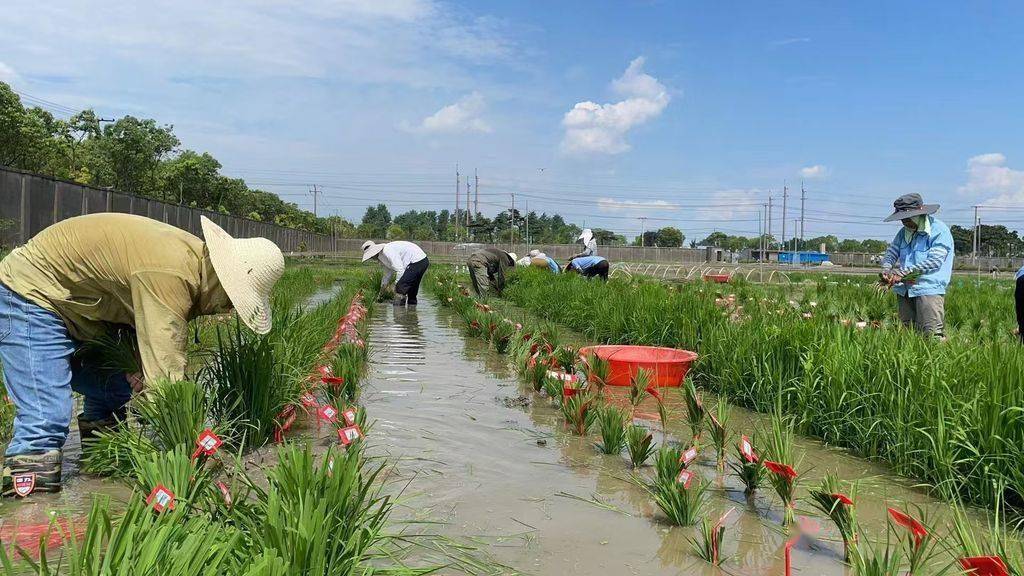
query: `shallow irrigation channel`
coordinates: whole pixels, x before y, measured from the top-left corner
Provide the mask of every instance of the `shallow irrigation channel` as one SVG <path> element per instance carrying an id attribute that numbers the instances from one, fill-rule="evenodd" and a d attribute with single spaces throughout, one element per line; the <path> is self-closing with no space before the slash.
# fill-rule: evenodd
<path id="1" fill-rule="evenodd" d="M 610 569 L 635 574 L 783 574 L 783 550 L 789 535 L 780 528 L 782 509 L 767 487 L 750 501 L 733 475 L 716 471 L 713 451 L 705 450 L 693 469 L 710 481 L 708 514 L 716 519 L 731 509 L 721 553 L 730 558 L 718 569 L 695 556 L 689 539 L 698 537 L 696 527 L 673 527 L 663 520 L 647 492 L 630 480 L 633 473 L 625 457 L 601 455 L 594 445 L 599 436 L 578 437 L 564 429 L 564 419 L 545 397 L 518 380 L 507 364 L 509 359 L 491 350 L 483 339 L 464 337 L 457 327 L 464 323 L 453 312 L 424 299 L 416 310 L 381 306 L 371 323 L 372 360 L 362 400 L 375 422 L 371 446 L 397 461 L 396 473 L 410 481 L 397 516 L 439 523 L 430 530 L 487 545 L 494 558 L 524 573 L 542 575 L 593 574 Z M 901 480 L 886 475 L 884 468 L 810 440 L 798 439 L 796 449 L 803 454 L 802 483 L 815 486 L 827 471 L 837 471 L 840 479 L 859 482 L 857 520 L 873 534 L 885 534 L 886 506 L 918 505 L 930 515 L 947 508 Z M 792 552 L 794 574 L 845 574 L 841 540 L 826 518 L 818 518 L 822 530 L 815 539 L 804 539 Z M 764 424 L 760 416 L 734 407 L 731 422 L 738 435 Z M 689 437 L 681 404 L 670 406 L 669 440 Z M 653 406 L 645 416 L 658 444 L 664 441 Z M 654 472 L 647 466 L 636 473 L 646 479 Z"/>

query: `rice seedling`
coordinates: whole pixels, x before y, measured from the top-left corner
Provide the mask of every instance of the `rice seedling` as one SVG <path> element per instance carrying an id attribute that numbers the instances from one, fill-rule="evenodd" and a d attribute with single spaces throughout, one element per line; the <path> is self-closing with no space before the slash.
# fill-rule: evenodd
<path id="1" fill-rule="evenodd" d="M 563 381 L 557 378 L 545 376 L 542 380 L 542 385 L 546 395 L 552 403 L 559 406 L 563 406 L 565 400 L 564 397 L 564 388 Z"/>
<path id="2" fill-rule="evenodd" d="M 717 521 L 713 523 L 710 517 L 702 517 L 698 534 L 700 538 L 688 538 L 692 548 L 698 557 L 715 566 L 721 566 L 727 558 L 721 554 L 721 547 L 724 540 L 726 528 L 724 522 L 733 510 L 729 510 Z"/>
<path id="3" fill-rule="evenodd" d="M 903 560 L 900 551 L 891 547 L 889 542 L 888 533 L 884 544 L 872 544 L 867 538 L 859 539 L 860 543 L 852 549 L 850 562 L 854 576 L 903 576 Z"/>
<path id="4" fill-rule="evenodd" d="M 729 405 L 727 396 L 718 396 L 718 400 L 713 411 L 709 413 L 709 421 L 708 430 L 712 443 L 715 448 L 717 457 L 717 468 L 719 472 L 723 472 L 725 468 L 728 437 L 728 428 L 731 411 Z"/>
<path id="5" fill-rule="evenodd" d="M 644 427 L 632 424 L 627 428 L 626 441 L 626 445 L 632 467 L 635 469 L 642 467 L 654 452 L 653 441 L 653 435 Z"/>
<path id="6" fill-rule="evenodd" d="M 515 324 L 507 319 L 501 319 L 496 326 L 490 335 L 490 342 L 494 349 L 499 353 L 504 354 L 508 350 L 509 344 L 516 332 Z"/>
<path id="7" fill-rule="evenodd" d="M 677 477 L 667 482 L 658 480 L 649 488 L 652 498 L 671 523 L 680 526 L 693 526 L 703 514 L 706 503 L 705 497 L 708 486 L 707 482 L 702 479 L 694 477 L 681 480 Z"/>
<path id="8" fill-rule="evenodd" d="M 587 385 L 593 387 L 598 395 L 602 395 L 608 379 L 610 371 L 610 364 L 607 359 L 600 358 L 595 353 L 589 353 L 581 361 L 583 372 L 586 378 Z"/>
<path id="9" fill-rule="evenodd" d="M 776 413 L 772 418 L 770 432 L 767 436 L 766 451 L 766 456 L 762 463 L 769 473 L 768 478 L 784 506 L 784 514 L 783 525 L 788 526 L 793 524 L 798 474 L 795 469 L 798 463 L 794 455 L 794 435 L 789 418 Z"/>
<path id="10" fill-rule="evenodd" d="M 1008 529 L 1005 517 L 1006 511 L 1002 502 L 997 502 L 988 518 L 988 530 L 977 530 L 968 518 L 964 507 L 958 502 L 954 501 L 951 516 L 952 520 L 951 541 L 960 566 L 966 571 L 977 564 L 1001 565 L 1010 576 L 1024 576 L 1024 541 L 1012 530 Z"/>
<path id="11" fill-rule="evenodd" d="M 620 454 L 626 443 L 626 434 L 627 414 L 616 406 L 606 405 L 597 410 L 597 418 L 602 440 L 595 445 L 603 454 Z"/>
<path id="12" fill-rule="evenodd" d="M 164 450 L 183 445 L 191 447 L 201 431 L 206 428 L 209 415 L 209 403 L 203 388 L 194 382 L 188 381 L 165 381 L 154 386 L 150 393 L 135 400 L 133 406 L 144 429 L 151 434 Z M 222 436 L 230 427 L 230 423 L 222 423 L 217 430 Z"/>
<path id="13" fill-rule="evenodd" d="M 579 356 L 578 349 L 567 345 L 563 345 L 556 348 L 552 356 L 558 367 L 564 372 L 570 374 L 575 373 L 576 365 Z"/>
<path id="14" fill-rule="evenodd" d="M 700 438 L 706 413 L 700 394 L 697 390 L 692 378 L 688 378 L 684 383 L 684 398 L 686 406 L 688 423 L 691 430 L 693 443 L 697 443 Z"/>
<path id="15" fill-rule="evenodd" d="M 844 560 L 849 561 L 851 548 L 856 542 L 858 528 L 856 518 L 855 501 L 857 490 L 857 485 L 853 484 L 849 494 L 844 494 L 836 473 L 830 471 L 823 480 L 818 488 L 810 490 L 810 500 L 816 508 L 831 519 L 839 532 L 844 544 Z"/>
<path id="16" fill-rule="evenodd" d="M 580 436 L 586 436 L 595 421 L 598 417 L 599 410 L 595 407 L 595 399 L 591 394 L 584 392 L 568 396 L 563 397 L 561 405 L 562 411 L 567 423 L 574 434 Z"/>
<path id="17" fill-rule="evenodd" d="M 631 408 L 631 418 L 635 414 L 636 410 L 649 393 L 651 381 L 653 374 L 650 370 L 644 368 L 640 368 L 631 376 L 630 381 L 629 400 Z"/>
<path id="18" fill-rule="evenodd" d="M 744 436 L 736 446 L 737 458 L 736 462 L 730 462 L 729 465 L 735 475 L 740 481 L 744 487 L 744 493 L 749 499 L 762 485 L 767 472 L 753 448 L 753 442 Z"/>
<path id="19" fill-rule="evenodd" d="M 111 373 L 132 374 L 141 373 L 141 363 L 136 335 L 133 330 L 127 329 L 110 330 L 91 340 L 84 342 L 75 353 L 77 357 L 87 364 L 97 367 L 102 371 Z"/>
<path id="20" fill-rule="evenodd" d="M 119 426 L 109 430 L 97 432 L 87 449 L 82 451 L 81 467 L 83 471 L 92 474 L 117 478 L 130 478 L 136 469 L 136 463 L 139 458 L 158 452 L 159 448 L 140 427 Z"/>
<path id="21" fill-rule="evenodd" d="M 683 468 L 682 459 L 682 450 L 676 445 L 663 444 L 659 449 L 655 455 L 655 475 L 656 481 L 663 482 L 674 481 Z"/>
<path id="22" fill-rule="evenodd" d="M 924 567 L 934 555 L 934 530 L 926 524 L 927 520 L 924 511 L 921 507 L 914 505 L 914 511 L 912 515 L 893 508 L 889 508 L 889 528 L 897 531 L 897 537 L 901 544 L 907 565 L 907 575 L 912 576 L 921 574 Z"/>

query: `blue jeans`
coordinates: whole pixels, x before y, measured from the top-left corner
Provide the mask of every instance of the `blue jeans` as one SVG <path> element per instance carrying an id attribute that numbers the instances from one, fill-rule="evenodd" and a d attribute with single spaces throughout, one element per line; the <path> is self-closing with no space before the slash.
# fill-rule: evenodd
<path id="1" fill-rule="evenodd" d="M 72 390 L 84 396 L 84 418 L 88 420 L 103 420 L 120 411 L 131 397 L 131 387 L 124 374 L 111 374 L 95 366 L 87 365 L 73 355 L 80 343 L 72 339 L 62 319 L 57 315 L 29 301 L 0 283 L 0 359 L 3 365 L 4 384 L 16 409 L 12 439 L 5 452 L 7 456 L 42 452 L 62 448 L 68 436 L 73 407 Z"/>

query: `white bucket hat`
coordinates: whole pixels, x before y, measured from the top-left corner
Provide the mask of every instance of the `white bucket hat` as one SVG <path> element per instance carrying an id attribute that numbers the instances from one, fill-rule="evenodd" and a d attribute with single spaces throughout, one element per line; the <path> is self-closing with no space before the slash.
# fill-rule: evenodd
<path id="1" fill-rule="evenodd" d="M 581 234 L 578 240 L 582 240 L 584 244 L 588 243 L 593 237 L 592 229 L 587 228 L 582 230 Z"/>
<path id="2" fill-rule="evenodd" d="M 265 238 L 235 239 L 207 217 L 201 216 L 201 227 L 212 265 L 224 290 L 242 321 L 257 334 L 265 334 L 270 331 L 272 323 L 270 297 L 274 286 L 283 273 L 285 264 L 283 254 L 276 244 Z"/>
<path id="3" fill-rule="evenodd" d="M 385 243 L 376 244 L 372 240 L 368 240 L 362 244 L 362 261 L 364 262 L 372 258 L 381 252 L 385 246 Z"/>

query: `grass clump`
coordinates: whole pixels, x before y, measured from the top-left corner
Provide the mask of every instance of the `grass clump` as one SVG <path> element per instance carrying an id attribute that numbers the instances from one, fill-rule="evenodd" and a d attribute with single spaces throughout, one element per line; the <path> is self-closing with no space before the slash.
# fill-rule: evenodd
<path id="1" fill-rule="evenodd" d="M 561 406 L 563 414 L 573 434 L 580 436 L 585 436 L 598 418 L 598 409 L 595 405 L 595 399 L 590 393 L 580 391 L 570 396 L 563 397 Z"/>
<path id="2" fill-rule="evenodd" d="M 731 411 L 729 406 L 728 397 L 724 396 L 719 396 L 713 411 L 709 412 L 708 425 L 708 432 L 716 453 L 717 468 L 719 472 L 723 472 L 725 468 L 728 438 L 728 428 Z"/>
<path id="3" fill-rule="evenodd" d="M 631 465 L 635 469 L 642 467 L 654 452 L 653 441 L 653 436 L 647 428 L 633 424 L 630 424 L 627 430 L 626 437 L 626 445 Z"/>
<path id="4" fill-rule="evenodd" d="M 670 481 L 656 480 L 649 490 L 654 501 L 672 524 L 680 526 L 693 526 L 703 514 L 705 505 L 705 495 L 709 484 L 701 478 L 695 478 L 687 488 L 678 478 L 674 478 Z"/>
<path id="5" fill-rule="evenodd" d="M 627 414 L 619 408 L 611 405 L 605 405 L 599 409 L 597 418 L 602 440 L 596 446 L 603 454 L 620 454 L 626 444 L 626 434 Z"/>
<path id="6" fill-rule="evenodd" d="M 655 456 L 655 476 L 657 480 L 665 482 L 674 481 L 683 467 L 681 459 L 682 457 L 682 451 L 678 446 L 665 444 L 660 447 Z"/>

